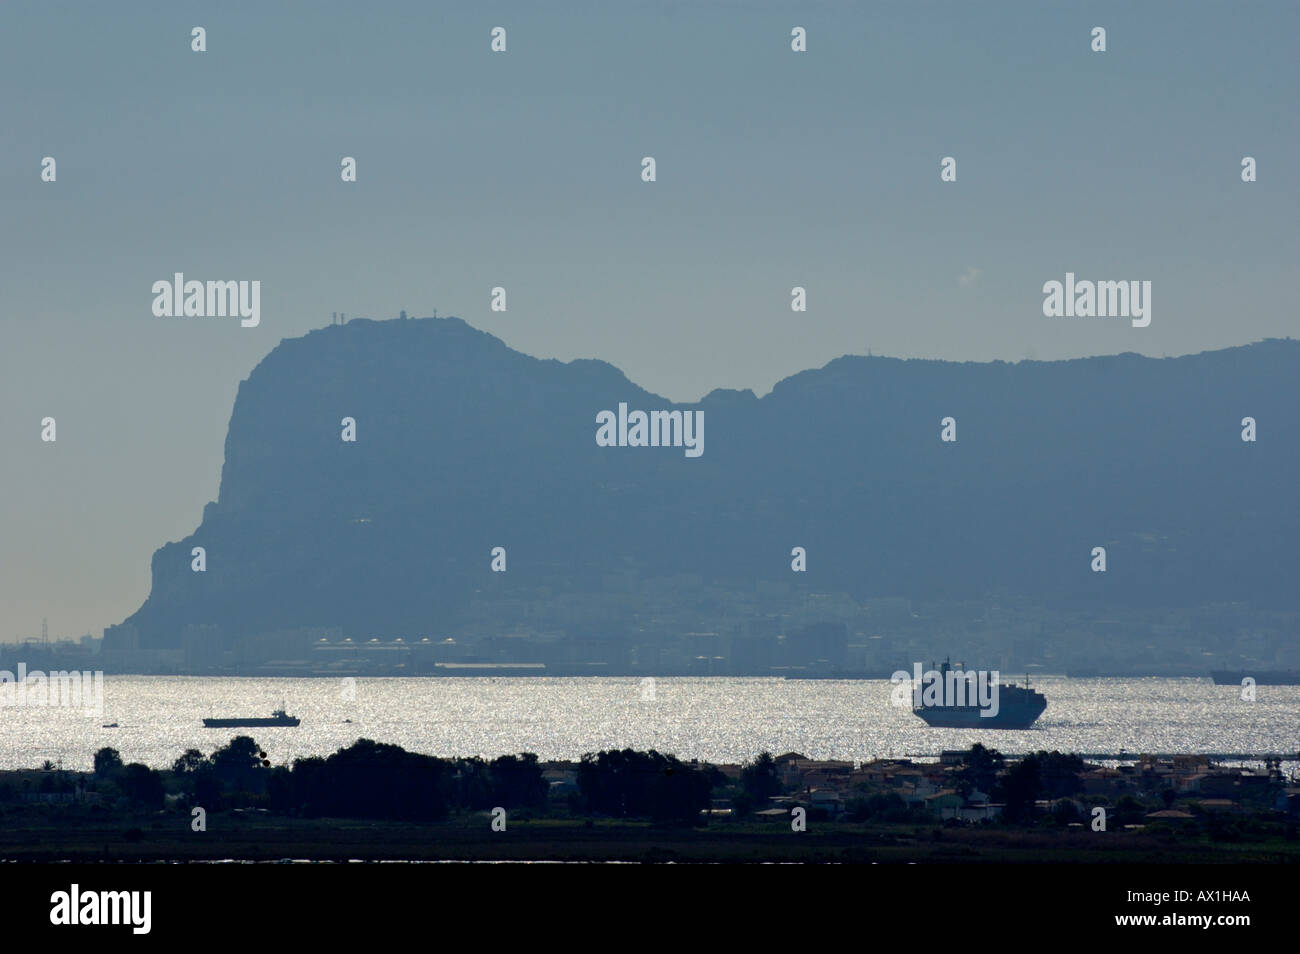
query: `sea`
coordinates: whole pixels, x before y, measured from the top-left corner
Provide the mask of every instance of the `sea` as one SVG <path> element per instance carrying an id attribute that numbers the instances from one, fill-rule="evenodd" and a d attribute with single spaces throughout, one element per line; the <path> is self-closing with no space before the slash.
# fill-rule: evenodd
<path id="1" fill-rule="evenodd" d="M 1098 754 L 1177 753 L 1296 753 L 1300 748 L 1300 686 L 1257 687 L 1254 702 L 1243 699 L 1240 687 L 1215 685 L 1207 678 L 1034 678 L 1032 686 L 1046 695 L 1048 708 L 1029 731 L 931 728 L 898 703 L 898 688 L 886 680 L 814 680 L 719 677 L 641 679 L 610 677 L 556 678 L 266 678 L 106 676 L 102 712 L 48 705 L 0 705 L 0 769 L 39 768 L 46 760 L 70 770 L 89 770 L 98 749 L 113 746 L 124 760 L 164 769 L 190 747 L 209 754 L 239 734 L 251 735 L 276 765 L 313 755 L 326 756 L 362 738 L 399 745 L 407 750 L 445 757 L 494 756 L 530 751 L 543 759 L 577 760 L 585 753 L 614 748 L 646 749 L 714 763 L 742 763 L 762 752 L 797 752 L 809 758 L 861 761 L 887 757 L 935 758 L 944 749 L 965 749 L 977 741 L 1011 755 L 1041 750 Z M 282 704 L 302 721 L 298 728 L 207 729 L 202 717 L 267 716 Z M 1294 772 L 1297 763 L 1288 758 L 1282 768 Z"/>

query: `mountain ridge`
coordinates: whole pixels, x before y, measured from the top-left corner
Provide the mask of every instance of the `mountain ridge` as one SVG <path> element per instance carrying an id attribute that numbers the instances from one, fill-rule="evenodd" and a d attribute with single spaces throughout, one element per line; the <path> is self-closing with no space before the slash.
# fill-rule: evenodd
<path id="1" fill-rule="evenodd" d="M 349 634 L 454 631 L 470 625 L 466 608 L 485 591 L 501 602 L 535 599 L 535 587 L 583 599 L 613 566 L 646 580 L 688 574 L 742 588 L 758 581 L 790 582 L 860 597 L 930 594 L 967 598 L 998 590 L 1092 607 L 1174 605 L 1210 598 L 1294 607 L 1286 567 L 1295 565 L 1298 516 L 1287 491 L 1300 479 L 1299 341 L 1279 338 L 1168 359 L 1126 353 L 1050 362 L 968 362 L 845 355 L 782 379 L 762 398 L 749 389 L 714 388 L 698 402 L 672 402 L 639 386 L 608 361 L 531 358 L 456 317 L 382 321 L 357 319 L 281 341 L 240 384 L 227 434 L 220 489 L 193 533 L 154 552 L 150 597 L 129 619 L 142 648 L 175 647 L 186 625 L 215 626 L 230 639 L 293 626 L 330 626 Z M 632 410 L 703 410 L 705 454 L 686 459 L 680 448 L 597 447 L 595 415 L 623 402 Z M 507 547 L 508 573 L 490 572 L 489 550 Z M 1092 546 L 1108 547 L 1107 573 L 1089 570 Z M 808 573 L 790 571 L 793 546 L 807 548 Z M 1259 441 L 1242 442 L 1240 420 L 1258 420 Z M 940 441 L 940 421 L 956 418 L 957 442 Z M 344 416 L 356 419 L 357 442 L 339 439 Z M 191 572 L 191 549 L 205 547 L 206 572 Z"/>

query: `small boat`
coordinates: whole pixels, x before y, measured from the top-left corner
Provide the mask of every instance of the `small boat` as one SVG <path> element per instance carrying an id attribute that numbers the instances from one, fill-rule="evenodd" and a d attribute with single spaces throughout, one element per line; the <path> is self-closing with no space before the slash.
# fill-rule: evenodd
<path id="1" fill-rule="evenodd" d="M 273 711 L 272 717 L 226 718 L 206 718 L 202 720 L 205 727 L 210 728 L 249 727 L 272 727 L 276 726 L 295 727 L 300 724 L 300 718 L 288 715 L 285 708 L 281 707 Z"/>
<path id="2" fill-rule="evenodd" d="M 119 724 L 116 722 L 112 722 L 114 723 L 102 724 L 102 728 L 119 728 Z"/>

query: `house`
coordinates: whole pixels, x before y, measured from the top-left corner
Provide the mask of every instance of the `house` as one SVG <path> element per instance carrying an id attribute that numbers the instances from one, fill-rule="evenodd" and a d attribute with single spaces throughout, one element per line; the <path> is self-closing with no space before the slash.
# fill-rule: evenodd
<path id="1" fill-rule="evenodd" d="M 1208 775 L 1200 782 L 1199 791 L 1211 798 L 1236 798 L 1261 792 L 1271 783 L 1269 775 L 1240 770 L 1238 771 L 1221 772 Z"/>
<path id="2" fill-rule="evenodd" d="M 1240 808 L 1233 799 L 1223 798 L 1202 798 L 1195 801 L 1204 810 L 1208 812 L 1234 812 Z"/>
<path id="3" fill-rule="evenodd" d="M 991 803 L 987 794 L 979 791 L 972 791 L 963 804 L 958 813 L 957 817 L 964 821 L 977 822 L 994 820 L 1001 816 L 1003 805 L 999 803 Z"/>
<path id="4" fill-rule="evenodd" d="M 1110 795 L 1131 788 L 1131 781 L 1125 774 L 1114 768 L 1101 767 L 1080 773 L 1079 778 L 1085 795 Z"/>
<path id="5" fill-rule="evenodd" d="M 785 788 L 807 790 L 816 787 L 836 787 L 848 784 L 853 772 L 853 764 L 849 762 L 813 760 L 803 758 L 794 753 L 789 753 L 776 759 L 778 776 Z"/>
<path id="6" fill-rule="evenodd" d="M 542 769 L 542 777 L 547 782 L 550 793 L 563 795 L 578 791 L 577 776 L 576 770 L 553 766 Z"/>
<path id="7" fill-rule="evenodd" d="M 1192 820 L 1196 817 L 1190 813 L 1184 811 L 1171 809 L 1164 810 L 1148 813 L 1143 817 L 1150 821 L 1168 821 L 1174 823 L 1184 823 Z"/>
<path id="8" fill-rule="evenodd" d="M 812 808 L 825 810 L 832 818 L 839 817 L 845 810 L 844 798 L 837 789 L 817 788 L 810 792 L 809 802 Z"/>
<path id="9" fill-rule="evenodd" d="M 931 813 L 943 819 L 958 818 L 965 801 L 955 790 L 946 789 L 924 796 L 923 800 L 926 807 Z"/>
<path id="10" fill-rule="evenodd" d="M 799 786 L 802 773 L 799 768 L 799 763 L 806 763 L 808 759 L 800 753 L 788 752 L 777 756 L 773 760 L 777 777 L 784 788 L 789 789 Z"/>

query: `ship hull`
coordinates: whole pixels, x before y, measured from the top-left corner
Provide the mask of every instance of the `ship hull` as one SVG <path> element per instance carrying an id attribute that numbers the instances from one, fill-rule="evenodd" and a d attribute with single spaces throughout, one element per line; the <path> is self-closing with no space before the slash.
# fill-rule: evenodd
<path id="1" fill-rule="evenodd" d="M 297 727 L 300 723 L 300 719 L 296 717 L 291 717 L 286 719 L 268 718 L 233 718 L 229 719 L 213 718 L 203 718 L 203 727 L 212 728 L 251 727 Z"/>
<path id="2" fill-rule="evenodd" d="M 1000 729 L 1021 730 L 1030 728 L 1047 706 L 1044 701 L 1037 704 L 1027 704 L 1019 706 L 1003 706 L 995 716 L 982 716 L 980 707 L 960 706 L 933 706 L 914 708 L 913 713 L 932 727 L 967 729 Z"/>

